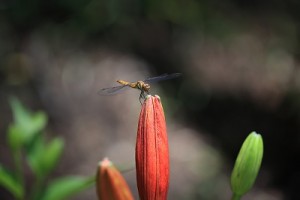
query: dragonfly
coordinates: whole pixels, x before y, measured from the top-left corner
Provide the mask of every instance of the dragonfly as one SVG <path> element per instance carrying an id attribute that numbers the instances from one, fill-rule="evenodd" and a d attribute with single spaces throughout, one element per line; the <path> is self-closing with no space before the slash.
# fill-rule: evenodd
<path id="1" fill-rule="evenodd" d="M 182 75 L 180 74 L 182 73 L 174 73 L 170 74 L 163 74 L 159 76 L 148 78 L 142 81 L 130 82 L 122 80 L 117 80 L 118 83 L 122 85 L 111 87 L 101 89 L 98 93 L 100 95 L 113 95 L 118 93 L 128 88 L 132 88 L 137 89 L 141 91 L 139 98 L 139 99 L 142 104 L 141 100 L 146 98 L 146 95 L 150 94 L 150 84 L 162 81 L 176 78 Z"/>

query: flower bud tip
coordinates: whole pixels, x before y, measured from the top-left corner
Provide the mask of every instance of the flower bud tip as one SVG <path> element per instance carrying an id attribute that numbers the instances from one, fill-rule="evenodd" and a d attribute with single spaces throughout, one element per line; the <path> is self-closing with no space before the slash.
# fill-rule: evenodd
<path id="1" fill-rule="evenodd" d="M 98 163 L 98 166 L 106 166 L 104 167 L 112 166 L 112 163 L 106 156 L 103 160 Z"/>

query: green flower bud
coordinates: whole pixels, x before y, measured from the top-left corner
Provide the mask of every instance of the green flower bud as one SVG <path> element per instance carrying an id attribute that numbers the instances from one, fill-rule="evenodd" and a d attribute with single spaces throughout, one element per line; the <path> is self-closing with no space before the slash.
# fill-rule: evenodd
<path id="1" fill-rule="evenodd" d="M 251 189 L 255 181 L 260 168 L 263 155 L 263 140 L 260 134 L 255 132 L 251 132 L 248 136 L 244 142 L 237 157 L 231 176 L 231 187 L 234 195 L 234 199 L 238 199 Z"/>

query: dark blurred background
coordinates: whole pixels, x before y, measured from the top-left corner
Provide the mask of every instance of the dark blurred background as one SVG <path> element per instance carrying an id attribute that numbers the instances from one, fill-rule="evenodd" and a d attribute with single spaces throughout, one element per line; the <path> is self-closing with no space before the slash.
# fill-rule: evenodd
<path id="1" fill-rule="evenodd" d="M 254 188 L 244 199 L 266 200 L 299 199 L 300 170 L 300 70 L 299 66 L 300 44 L 300 3 L 295 0 L 222 0 L 164 0 L 54 0 L 50 1 L 32 0 L 0 0 L 0 162 L 10 166 L 12 161 L 6 141 L 6 130 L 13 117 L 8 102 L 9 96 L 16 96 L 27 106 L 34 110 L 45 110 L 49 117 L 47 135 L 61 136 L 65 139 L 66 147 L 63 157 L 52 177 L 58 177 L 62 175 L 93 175 L 98 162 L 106 155 L 116 164 L 134 166 L 135 137 L 140 104 L 138 100 L 139 91 L 131 90 L 115 96 L 105 97 L 96 94 L 101 88 L 116 85 L 115 80 L 120 79 L 135 81 L 166 73 L 181 72 L 183 77 L 153 85 L 153 93 L 161 96 L 167 117 L 171 159 L 171 181 L 169 199 L 229 199 L 231 194 L 229 183 L 231 170 L 236 156 L 243 141 L 252 130 L 262 134 L 265 146 L 265 150 L 262 168 Z M 136 197 L 135 170 L 124 174 Z M 94 188 L 79 195 L 72 199 L 96 199 Z M 13 199 L 6 191 L 0 188 L 0 198 L 6 200 Z M 30 170 L 26 174 L 30 185 Z"/>

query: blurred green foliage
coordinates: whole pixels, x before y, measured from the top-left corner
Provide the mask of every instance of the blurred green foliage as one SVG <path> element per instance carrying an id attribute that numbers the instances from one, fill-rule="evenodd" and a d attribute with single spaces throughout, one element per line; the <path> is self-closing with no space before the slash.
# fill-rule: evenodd
<path id="1" fill-rule="evenodd" d="M 15 98 L 11 98 L 10 102 L 13 113 L 14 121 L 8 128 L 7 137 L 7 141 L 10 146 L 15 165 L 15 170 L 7 170 L 1 163 L 0 166 L 0 184 L 10 192 L 16 199 L 47 200 L 57 200 L 64 199 L 77 193 L 91 186 L 94 182 L 94 177 L 85 177 L 73 176 L 60 178 L 47 184 L 46 179 L 51 171 L 52 172 L 57 165 L 63 151 L 64 145 L 63 139 L 58 137 L 47 142 L 43 131 L 47 123 L 47 115 L 43 112 L 32 112 L 22 105 L 20 101 Z M 25 157 L 28 165 L 32 171 L 35 178 L 35 182 L 29 191 L 26 189 L 24 177 L 24 167 L 22 163 L 23 157 Z"/>
<path id="2" fill-rule="evenodd" d="M 161 1 L 155 0 L 131 0 L 127 1 L 113 0 L 103 1 L 105 0 L 89 0 L 85 1 L 81 0 L 69 1 L 71 0 L 55 1 L 42 1 L 32 0 L 28 1 L 18 0 L 2 3 L 2 9 L 6 21 L 12 25 L 13 29 L 18 30 L 29 31 L 44 24 L 59 23 L 55 26 L 63 25 L 61 28 L 65 27 L 75 29 L 80 32 L 88 34 L 104 31 L 110 31 L 111 25 L 122 26 L 129 26 L 143 19 L 147 19 L 155 21 L 163 21 L 182 26 L 190 26 L 208 29 L 228 30 L 226 27 L 226 14 L 227 10 L 231 10 L 234 2 L 228 1 L 225 3 L 220 3 L 216 1 L 202 1 L 190 0 L 186 1 L 174 0 Z M 217 6 L 214 4 L 220 4 Z"/>

